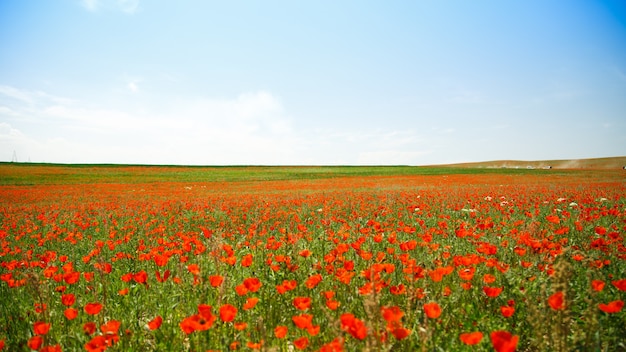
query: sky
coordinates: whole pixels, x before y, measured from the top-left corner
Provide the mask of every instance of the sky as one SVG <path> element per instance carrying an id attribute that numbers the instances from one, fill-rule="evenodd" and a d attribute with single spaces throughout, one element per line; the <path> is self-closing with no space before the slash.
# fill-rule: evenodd
<path id="1" fill-rule="evenodd" d="M 363 0 L 267 1 L 251 0 L 229 1 L 193 0 L 167 1 L 143 0 L 0 0 L 0 161 L 68 163 L 165 164 L 188 165 L 425 165 L 494 160 L 544 160 L 626 156 L 626 3 L 620 0 L 440 0 L 375 1 Z"/>

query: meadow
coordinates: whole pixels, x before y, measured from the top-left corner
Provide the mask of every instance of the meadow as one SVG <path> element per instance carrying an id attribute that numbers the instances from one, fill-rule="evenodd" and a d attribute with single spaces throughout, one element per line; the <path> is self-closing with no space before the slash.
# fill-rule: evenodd
<path id="1" fill-rule="evenodd" d="M 460 351 L 626 351 L 626 291 L 626 170 L 535 170 L 416 167 L 202 167 L 20 164 L 0 163 L 0 351 L 14 351 Z"/>

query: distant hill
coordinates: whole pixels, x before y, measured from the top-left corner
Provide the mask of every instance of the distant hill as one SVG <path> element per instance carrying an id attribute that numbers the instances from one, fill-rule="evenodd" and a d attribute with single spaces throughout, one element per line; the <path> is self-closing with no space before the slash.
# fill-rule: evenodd
<path id="1" fill-rule="evenodd" d="M 542 168 L 565 169 L 620 169 L 626 167 L 626 156 L 620 157 L 595 158 L 581 159 L 555 160 L 532 161 L 512 160 L 502 160 L 479 162 L 463 163 L 440 165 L 436 165 L 441 167 L 480 168 L 534 168 L 538 169 Z"/>

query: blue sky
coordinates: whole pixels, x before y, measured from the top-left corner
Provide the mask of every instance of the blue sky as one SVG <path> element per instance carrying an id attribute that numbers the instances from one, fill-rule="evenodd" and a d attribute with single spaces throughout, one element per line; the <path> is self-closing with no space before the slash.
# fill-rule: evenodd
<path id="1" fill-rule="evenodd" d="M 13 160 L 39 162 L 225 165 L 244 164 L 290 165 L 309 164 L 399 164 L 418 165 L 508 159 L 534 160 L 626 156 L 626 4 L 621 1 L 544 0 L 410 1 L 269 1 L 7 0 L 0 2 L 0 162 Z"/>

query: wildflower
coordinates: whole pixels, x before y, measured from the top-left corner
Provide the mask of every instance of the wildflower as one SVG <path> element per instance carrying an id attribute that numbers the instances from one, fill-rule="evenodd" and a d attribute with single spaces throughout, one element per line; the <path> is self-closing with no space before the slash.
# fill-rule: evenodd
<path id="1" fill-rule="evenodd" d="M 398 328 L 393 328 L 391 331 L 392 334 L 397 340 L 401 340 L 407 337 L 411 334 L 411 330 L 407 329 L 403 327 L 396 327 Z"/>
<path id="2" fill-rule="evenodd" d="M 390 286 L 389 289 L 390 293 L 394 295 L 400 295 L 406 293 L 406 288 L 404 284 L 400 284 L 396 286 Z"/>
<path id="3" fill-rule="evenodd" d="M 143 270 L 141 270 L 141 271 L 133 275 L 133 280 L 138 283 L 142 284 L 146 284 L 147 280 L 147 273 Z"/>
<path id="4" fill-rule="evenodd" d="M 442 311 L 440 306 L 435 302 L 431 302 L 430 303 L 426 303 L 423 307 L 426 314 L 428 318 L 434 319 L 438 318 L 441 314 Z"/>
<path id="5" fill-rule="evenodd" d="M 558 224 L 560 223 L 560 220 L 558 216 L 554 215 L 548 215 L 547 217 L 546 215 L 546 220 L 551 223 Z"/>
<path id="6" fill-rule="evenodd" d="M 626 291 L 626 279 L 620 279 L 622 280 L 618 280 L 612 281 L 612 283 L 618 290 L 622 291 Z"/>
<path id="7" fill-rule="evenodd" d="M 187 266 L 187 269 L 191 274 L 196 275 L 200 275 L 200 268 L 198 264 L 191 264 Z"/>
<path id="8" fill-rule="evenodd" d="M 469 267 L 467 268 L 463 268 L 459 269 L 458 273 L 459 277 L 463 280 L 469 281 L 472 280 L 476 269 L 473 267 Z"/>
<path id="9" fill-rule="evenodd" d="M 494 275 L 490 274 L 485 274 L 483 277 L 483 282 L 487 284 L 492 283 L 496 281 L 496 277 Z"/>
<path id="10" fill-rule="evenodd" d="M 302 337 L 293 341 L 293 343 L 296 348 L 296 349 L 301 350 L 305 349 L 308 346 L 309 342 L 308 337 L 304 336 L 306 337 Z"/>
<path id="11" fill-rule="evenodd" d="M 501 306 L 500 309 L 501 313 L 503 317 L 507 318 L 511 317 L 514 313 L 515 312 L 515 308 L 512 306 L 508 305 L 506 306 Z"/>
<path id="12" fill-rule="evenodd" d="M 251 254 L 246 254 L 248 255 L 244 255 L 241 261 L 241 266 L 246 267 L 248 267 L 252 265 L 253 261 L 253 255 Z"/>
<path id="13" fill-rule="evenodd" d="M 150 330 L 154 330 L 158 329 L 161 325 L 163 320 L 161 316 L 157 316 L 149 322 L 147 323 L 148 327 Z"/>
<path id="14" fill-rule="evenodd" d="M 170 270 L 168 269 L 169 270 L 165 270 L 164 274 L 162 276 L 158 270 L 155 271 L 155 275 L 157 279 L 158 282 L 164 282 L 169 278 L 170 274 Z"/>
<path id="15" fill-rule="evenodd" d="M 32 350 L 40 350 L 43 343 L 43 337 L 38 335 L 30 338 L 27 343 L 28 347 Z"/>
<path id="16" fill-rule="evenodd" d="M 257 297 L 248 297 L 246 301 L 243 306 L 243 310 L 249 310 L 255 307 L 259 300 Z"/>
<path id="17" fill-rule="evenodd" d="M 248 325 L 246 322 L 238 322 L 234 323 L 234 328 L 239 331 L 242 331 L 246 329 Z"/>
<path id="18" fill-rule="evenodd" d="M 565 308 L 564 301 L 564 293 L 561 291 L 557 291 L 557 292 L 551 295 L 548 299 L 548 303 L 553 310 L 561 310 Z"/>
<path id="19" fill-rule="evenodd" d="M 339 352 L 343 351 L 343 339 L 339 337 L 338 337 L 329 343 L 324 345 L 320 348 L 319 352 Z"/>
<path id="20" fill-rule="evenodd" d="M 287 326 L 278 326 L 274 329 L 274 333 L 275 337 L 281 339 L 285 337 L 288 331 L 288 330 Z"/>
<path id="21" fill-rule="evenodd" d="M 322 278 L 321 274 L 317 274 L 310 276 L 305 282 L 305 286 L 310 289 L 312 289 L 318 285 L 322 280 Z"/>
<path id="22" fill-rule="evenodd" d="M 479 343 L 482 339 L 483 335 L 481 332 L 477 331 L 477 332 L 466 333 L 462 333 L 458 336 L 462 342 L 467 345 L 475 345 Z"/>
<path id="23" fill-rule="evenodd" d="M 608 302 L 610 303 L 606 304 L 601 303 L 598 305 L 599 309 L 606 313 L 610 314 L 620 312 L 624 305 L 624 302 L 621 300 L 615 300 L 617 301 Z"/>
<path id="24" fill-rule="evenodd" d="M 601 280 L 594 280 L 590 283 L 592 284 L 592 289 L 597 292 L 598 292 L 602 291 L 605 285 L 605 282 Z"/>
<path id="25" fill-rule="evenodd" d="M 297 327 L 301 329 L 305 329 L 311 326 L 312 326 L 312 321 L 313 315 L 309 314 L 299 314 L 301 315 L 296 315 L 292 317 L 292 320 Z"/>
<path id="26" fill-rule="evenodd" d="M 105 337 L 101 335 L 98 335 L 93 338 L 84 346 L 87 351 L 90 352 L 100 352 L 106 350 L 107 346 L 107 341 Z"/>
<path id="27" fill-rule="evenodd" d="M 91 335 L 95 332 L 96 328 L 96 327 L 95 323 L 91 322 L 88 322 L 83 325 L 83 332 L 88 335 Z"/>
<path id="28" fill-rule="evenodd" d="M 248 278 L 243 281 L 244 286 L 249 290 L 247 291 L 253 292 L 253 293 L 258 291 L 262 285 L 262 284 L 258 278 Z"/>
<path id="29" fill-rule="evenodd" d="M 484 293 L 489 297 L 495 298 L 495 297 L 499 296 L 502 291 L 503 291 L 503 287 L 488 287 L 487 286 L 483 287 L 483 289 Z"/>
<path id="30" fill-rule="evenodd" d="M 61 301 L 63 305 L 67 306 L 71 306 L 75 303 L 76 299 L 74 294 L 68 293 L 70 294 L 63 294 L 61 297 Z"/>
<path id="31" fill-rule="evenodd" d="M 224 277 L 220 275 L 212 275 L 208 277 L 209 279 L 210 285 L 213 287 L 218 287 L 223 284 L 224 278 Z"/>
<path id="32" fill-rule="evenodd" d="M 68 320 L 72 320 L 74 319 L 78 316 L 78 312 L 76 309 L 72 308 L 68 308 L 64 310 L 64 315 Z"/>
<path id="33" fill-rule="evenodd" d="M 320 327 L 319 325 L 314 325 L 316 326 L 309 326 L 307 329 L 308 334 L 312 336 L 316 336 L 318 333 L 319 335 Z"/>
<path id="34" fill-rule="evenodd" d="M 383 317 L 383 319 L 389 323 L 394 322 L 398 322 L 400 321 L 404 314 L 401 309 L 397 306 L 393 306 L 389 307 L 381 307 L 381 313 Z"/>
<path id="35" fill-rule="evenodd" d="M 113 320 L 109 320 L 107 323 L 103 324 L 100 328 L 103 334 L 117 334 L 121 323 L 120 321 Z"/>
<path id="36" fill-rule="evenodd" d="M 520 337 L 512 334 L 506 331 L 493 331 L 490 335 L 493 347 L 498 352 L 512 352 L 516 350 L 518 341 Z"/>
<path id="37" fill-rule="evenodd" d="M 220 317 L 223 322 L 230 322 L 234 320 L 237 312 L 237 308 L 232 305 L 228 304 L 224 304 L 226 305 L 221 306 L 219 311 Z"/>
<path id="38" fill-rule="evenodd" d="M 296 309 L 301 310 L 308 310 L 311 304 L 311 298 L 307 297 L 295 297 L 293 300 L 293 304 Z"/>
<path id="39" fill-rule="evenodd" d="M 49 330 L 51 325 L 50 323 L 40 322 L 35 322 L 33 325 L 33 329 L 36 335 L 45 335 L 47 334 Z"/>
<path id="40" fill-rule="evenodd" d="M 86 313 L 90 315 L 94 315 L 98 314 L 101 310 L 102 308 L 102 304 L 98 303 L 89 303 L 85 305 L 84 309 Z"/>
<path id="41" fill-rule="evenodd" d="M 346 331 L 355 338 L 362 340 L 367 336 L 367 328 L 363 322 L 350 313 L 345 313 L 340 316 L 340 321 L 342 330 Z"/>
<path id="42" fill-rule="evenodd" d="M 235 288 L 236 293 L 240 296 L 246 295 L 249 292 L 247 288 L 244 284 L 239 284 L 241 285 L 237 285 Z"/>

